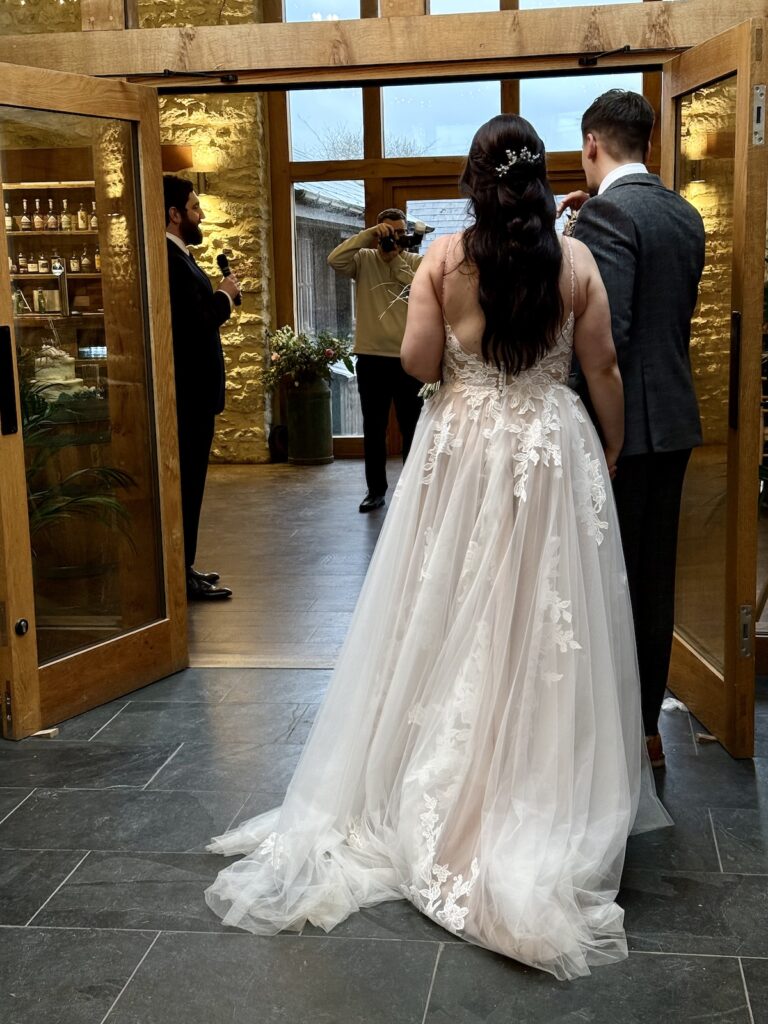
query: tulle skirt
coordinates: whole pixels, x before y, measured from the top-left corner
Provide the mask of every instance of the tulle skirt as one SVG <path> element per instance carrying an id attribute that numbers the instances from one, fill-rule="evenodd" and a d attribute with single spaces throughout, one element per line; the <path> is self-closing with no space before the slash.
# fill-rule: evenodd
<path id="1" fill-rule="evenodd" d="M 386 900 L 406 899 L 448 931 L 565 979 L 627 956 L 622 910 L 616 902 L 628 833 L 671 823 L 656 794 L 643 738 L 631 609 L 615 509 L 599 441 L 578 399 L 566 386 L 554 384 L 541 405 L 514 394 L 468 396 L 465 388 L 445 386 L 426 405 L 368 572 L 335 673 L 281 807 L 248 821 L 211 842 L 216 853 L 246 855 L 221 872 L 205 896 L 224 923 L 264 935 L 310 923 L 328 931 L 353 912 Z"/>

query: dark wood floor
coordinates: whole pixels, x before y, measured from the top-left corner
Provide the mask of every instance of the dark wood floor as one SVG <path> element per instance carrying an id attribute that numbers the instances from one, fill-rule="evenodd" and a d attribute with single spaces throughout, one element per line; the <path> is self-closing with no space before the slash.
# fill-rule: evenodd
<path id="1" fill-rule="evenodd" d="M 335 663 L 386 511 L 382 510 L 361 516 L 357 507 L 365 492 L 363 465 L 357 461 L 340 461 L 319 467 L 294 467 L 286 464 L 255 466 L 214 466 L 210 469 L 203 510 L 197 562 L 198 569 L 218 571 L 234 593 L 231 602 L 190 604 L 190 657 L 192 666 L 208 666 L 329 668 Z M 400 466 L 395 459 L 389 464 L 390 495 L 396 483 Z"/>

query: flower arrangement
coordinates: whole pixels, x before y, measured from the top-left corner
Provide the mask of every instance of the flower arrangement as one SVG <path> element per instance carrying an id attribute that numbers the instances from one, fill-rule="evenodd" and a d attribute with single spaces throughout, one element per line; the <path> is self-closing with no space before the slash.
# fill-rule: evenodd
<path id="1" fill-rule="evenodd" d="M 350 373 L 355 373 L 351 357 L 351 346 L 347 341 L 334 337 L 328 332 L 321 332 L 314 339 L 303 333 L 296 333 L 291 327 L 286 325 L 274 332 L 267 332 L 269 351 L 269 364 L 263 375 L 264 384 L 268 388 L 275 388 L 284 381 L 297 387 L 302 383 L 322 378 L 330 382 L 332 365 L 341 361 Z"/>

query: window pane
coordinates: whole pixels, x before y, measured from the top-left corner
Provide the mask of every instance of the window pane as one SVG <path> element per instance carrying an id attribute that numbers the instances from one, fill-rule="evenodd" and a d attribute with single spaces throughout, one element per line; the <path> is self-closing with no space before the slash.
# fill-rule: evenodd
<path id="1" fill-rule="evenodd" d="M 620 88 L 642 92 L 642 73 L 629 73 L 579 77 L 575 76 L 535 79 L 525 79 L 520 82 L 520 113 L 531 122 L 543 140 L 548 152 L 577 150 L 581 148 L 581 119 L 584 112 L 597 97 L 611 88 Z"/>
<path id="2" fill-rule="evenodd" d="M 363 157 L 363 121 L 362 90 L 358 88 L 292 91 L 289 98 L 290 117 L 291 155 L 293 160 L 333 160 L 358 159 Z"/>
<path id="3" fill-rule="evenodd" d="M 491 11 L 498 11 L 500 8 L 499 0 L 430 0 L 429 13 L 434 14 L 477 13 Z"/>
<path id="4" fill-rule="evenodd" d="M 557 7 L 596 6 L 614 4 L 620 0 L 519 0 L 519 9 L 524 10 Z M 643 2 L 643 0 L 621 0 L 621 2 Z"/>
<path id="5" fill-rule="evenodd" d="M 326 330 L 339 337 L 352 337 L 354 331 L 355 281 L 335 273 L 327 264 L 327 255 L 342 241 L 364 228 L 364 185 L 362 181 L 328 181 L 294 184 L 294 203 L 296 262 L 297 329 L 312 335 Z M 355 379 L 341 363 L 332 368 L 332 399 L 333 431 L 335 435 L 362 435 L 362 422 Z"/>
<path id="6" fill-rule="evenodd" d="M 474 133 L 481 124 L 500 112 L 500 87 L 498 81 L 456 82 L 424 85 L 392 86 L 382 88 L 385 157 L 464 155 L 468 150 Z"/>
<path id="7" fill-rule="evenodd" d="M 471 223 L 467 200 L 463 199 L 429 199 L 407 200 L 405 210 L 408 221 L 408 230 L 413 231 L 415 222 L 423 222 L 430 230 L 425 233 L 418 251 L 422 256 L 437 238 L 463 230 Z"/>
<path id="8" fill-rule="evenodd" d="M 338 20 L 358 19 L 360 15 L 360 5 L 359 0 L 285 0 L 285 22 Z"/>

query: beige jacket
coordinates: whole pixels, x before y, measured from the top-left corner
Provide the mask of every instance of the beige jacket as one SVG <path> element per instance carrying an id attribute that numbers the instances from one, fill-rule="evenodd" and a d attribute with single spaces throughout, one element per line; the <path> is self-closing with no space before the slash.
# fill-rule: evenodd
<path id="1" fill-rule="evenodd" d="M 376 233 L 371 229 L 366 229 L 342 243 L 329 254 L 327 262 L 335 271 L 356 281 L 356 323 L 354 353 L 399 357 L 406 322 L 407 306 L 405 289 L 411 284 L 415 272 L 424 257 L 408 252 L 401 253 L 390 262 L 384 262 L 376 246 Z"/>

